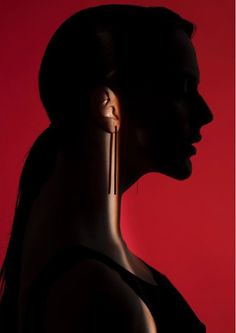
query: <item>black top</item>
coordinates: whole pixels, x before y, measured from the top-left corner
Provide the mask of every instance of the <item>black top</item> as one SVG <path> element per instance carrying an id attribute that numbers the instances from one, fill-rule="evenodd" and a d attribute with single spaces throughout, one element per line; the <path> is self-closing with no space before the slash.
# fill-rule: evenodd
<path id="1" fill-rule="evenodd" d="M 149 309 L 155 321 L 158 333 L 206 333 L 206 327 L 198 318 L 183 297 L 167 278 L 167 277 L 149 265 L 139 258 L 150 270 L 158 286 L 149 283 L 130 272 L 107 256 L 97 251 L 82 245 L 65 249 L 57 254 L 52 260 L 50 260 L 43 270 L 34 281 L 30 290 L 29 299 L 23 332 L 26 333 L 41 333 L 41 327 L 40 329 L 42 311 L 50 288 L 59 276 L 64 272 L 70 269 L 80 258 L 95 258 L 103 262 L 118 272 L 122 278 L 134 291 L 143 301 Z"/>

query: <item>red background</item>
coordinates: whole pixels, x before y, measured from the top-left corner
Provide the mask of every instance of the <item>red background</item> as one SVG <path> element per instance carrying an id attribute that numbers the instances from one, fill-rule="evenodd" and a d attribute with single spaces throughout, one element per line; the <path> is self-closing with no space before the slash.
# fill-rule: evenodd
<path id="1" fill-rule="evenodd" d="M 208 333 L 232 333 L 234 329 L 234 229 L 234 100 L 234 2 L 230 0 L 195 0 L 145 1 L 119 1 L 118 3 L 165 6 L 197 24 L 198 30 L 193 40 L 199 61 L 201 81 L 200 90 L 214 113 L 215 121 L 202 129 L 203 140 L 197 145 L 198 154 L 192 157 L 193 167 L 193 174 L 188 180 L 178 181 L 159 174 L 147 174 L 123 196 L 121 224 L 124 238 L 133 252 L 167 276 L 184 296 L 202 321 L 206 324 Z M 48 124 L 46 114 L 39 100 L 37 80 L 39 66 L 45 47 L 56 28 L 68 17 L 80 9 L 98 4 L 113 3 L 109 1 L 43 0 L 33 1 L 2 0 L 0 4 L 0 19 L 1 23 L 0 36 L 1 45 L 0 62 L 1 81 L 0 94 L 0 139 L 1 147 L 0 180 L 0 216 L 1 240 L 0 259 L 2 263 L 7 244 L 13 216 L 18 180 L 26 153 L 38 135 Z"/>

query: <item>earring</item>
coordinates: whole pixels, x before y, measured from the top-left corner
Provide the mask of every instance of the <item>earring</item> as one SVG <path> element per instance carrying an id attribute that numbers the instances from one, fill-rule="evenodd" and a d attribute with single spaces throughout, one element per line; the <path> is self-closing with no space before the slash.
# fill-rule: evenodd
<path id="1" fill-rule="evenodd" d="M 110 195 L 111 189 L 111 176 L 112 160 L 112 151 L 113 137 L 113 133 L 110 133 L 110 142 L 109 157 L 109 173 L 108 188 L 108 192 Z"/>
<path id="2" fill-rule="evenodd" d="M 112 160 L 113 142 L 113 133 L 110 133 L 110 141 L 109 158 L 109 171 L 108 188 L 108 192 L 110 195 L 111 191 L 111 180 L 112 164 Z M 114 150 L 114 194 L 116 194 L 116 188 L 117 186 L 116 182 L 117 174 L 116 176 L 117 170 L 116 166 L 117 162 L 117 126 L 115 126 L 115 130 L 114 137 L 115 135 L 114 142 L 115 147 Z"/>
<path id="3" fill-rule="evenodd" d="M 115 151 L 114 164 L 115 162 L 114 169 L 114 194 L 116 194 L 116 179 L 117 177 L 116 178 L 117 174 L 116 176 L 117 170 L 116 171 L 117 166 L 116 168 L 117 162 L 117 126 L 115 126 Z"/>

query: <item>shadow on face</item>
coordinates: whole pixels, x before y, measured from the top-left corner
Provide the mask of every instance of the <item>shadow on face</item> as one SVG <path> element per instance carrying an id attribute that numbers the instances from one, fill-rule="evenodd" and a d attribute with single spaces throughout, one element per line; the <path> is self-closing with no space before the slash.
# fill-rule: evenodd
<path id="1" fill-rule="evenodd" d="M 146 161 L 146 169 L 143 173 L 150 172 L 160 172 L 176 179 L 182 180 L 187 178 L 191 175 L 192 169 L 190 157 L 196 153 L 196 149 L 191 144 L 201 140 L 200 131 L 202 126 L 207 124 L 213 120 L 213 115 L 207 104 L 198 91 L 199 77 L 199 70 L 196 56 L 194 48 L 190 40 L 184 31 L 180 30 L 176 30 L 169 38 L 161 55 L 156 53 L 155 44 L 152 50 L 148 52 L 149 56 L 145 63 L 144 74 L 140 74 L 138 80 L 139 84 L 135 86 L 135 95 L 130 98 L 129 107 L 133 108 L 140 117 L 136 118 L 137 122 L 135 126 L 138 139 L 136 148 L 137 159 Z"/>
<path id="2" fill-rule="evenodd" d="M 124 171 L 127 167 L 132 171 L 138 164 L 135 177 L 148 172 L 160 172 L 178 179 L 184 179 L 191 175 L 191 165 L 190 156 L 195 152 L 191 144 L 200 140 L 200 128 L 213 120 L 211 111 L 198 91 L 199 71 L 195 52 L 190 39 L 192 24 L 188 23 L 188 28 L 179 29 L 172 32 L 179 23 L 171 24 L 172 21 L 184 23 L 182 19 L 175 13 L 165 8 L 144 8 L 132 6 L 111 6 L 101 6 L 78 13 L 67 21 L 57 30 L 49 44 L 42 61 L 39 78 L 40 96 L 49 117 L 52 122 L 75 124 L 82 138 L 84 132 L 85 124 L 90 124 L 90 106 L 91 98 L 94 88 L 105 85 L 118 95 L 123 117 L 129 119 L 127 128 L 124 137 Z"/>

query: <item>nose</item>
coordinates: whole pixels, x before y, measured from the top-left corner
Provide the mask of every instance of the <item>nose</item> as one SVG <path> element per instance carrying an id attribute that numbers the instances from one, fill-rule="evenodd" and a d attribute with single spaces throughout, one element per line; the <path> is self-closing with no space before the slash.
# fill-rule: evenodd
<path id="1" fill-rule="evenodd" d="M 204 99 L 199 93 L 196 101 L 195 99 L 195 103 L 196 111 L 198 112 L 195 112 L 196 116 L 197 119 L 195 119 L 199 124 L 199 126 L 202 126 L 207 124 L 213 121 L 214 117 L 212 112 L 208 105 Z"/>

